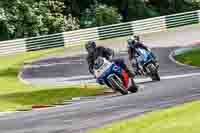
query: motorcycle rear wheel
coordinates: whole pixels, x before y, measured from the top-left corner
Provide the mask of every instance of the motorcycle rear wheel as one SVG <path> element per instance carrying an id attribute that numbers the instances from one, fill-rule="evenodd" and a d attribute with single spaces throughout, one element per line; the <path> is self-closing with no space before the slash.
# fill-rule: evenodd
<path id="1" fill-rule="evenodd" d="M 157 72 L 153 74 L 152 79 L 152 80 L 156 81 L 160 81 L 160 77 L 158 73 L 159 72 Z"/>
<path id="2" fill-rule="evenodd" d="M 150 64 L 147 66 L 150 71 L 150 74 L 149 74 L 151 77 L 153 81 L 160 81 L 160 76 L 159 76 L 157 68 L 152 64 Z"/>

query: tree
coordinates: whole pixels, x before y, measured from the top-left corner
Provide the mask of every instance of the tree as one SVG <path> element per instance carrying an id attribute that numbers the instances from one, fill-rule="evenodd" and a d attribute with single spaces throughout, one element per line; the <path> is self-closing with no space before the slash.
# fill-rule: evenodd
<path id="1" fill-rule="evenodd" d="M 196 10 L 200 9 L 200 0 L 163 0 L 165 1 L 157 0 L 2 0 L 0 3 L 0 40 L 35 36 L 49 34 L 66 31 L 72 30 L 79 29 L 79 23 L 83 27 L 89 27 L 105 25 L 117 23 L 124 21 L 124 22 L 129 21 L 147 18 L 161 15 L 165 15 L 187 11 Z"/>
<path id="2" fill-rule="evenodd" d="M 2 8 L 0 8 L 0 40 L 5 40 L 9 38 L 8 35 L 7 22 L 5 14 L 5 10 Z"/>
<path id="3" fill-rule="evenodd" d="M 82 16 L 81 23 L 83 27 L 87 27 L 100 26 L 106 25 L 113 24 L 121 22 L 122 17 L 120 17 L 122 16 L 118 13 L 117 8 L 115 8 L 110 6 L 109 8 L 109 6 L 100 4 L 101 5 L 91 6 L 91 8 L 87 8 L 84 12 L 84 14 Z"/>
<path id="4" fill-rule="evenodd" d="M 92 5 L 94 5 L 97 0 L 65 0 L 65 15 L 69 14 L 73 14 L 71 15 L 80 19 L 82 14 L 82 12 L 86 10 L 86 8 L 88 8 Z"/>
<path id="5" fill-rule="evenodd" d="M 96 14 L 96 25 L 99 26 L 107 25 L 112 24 L 120 23 L 122 19 L 121 15 L 117 12 L 117 8 L 111 7 L 109 7 L 105 5 L 99 5 L 96 9 L 95 14 L 96 12 L 95 16 Z"/>
<path id="6" fill-rule="evenodd" d="M 34 0 L 11 0 L 13 1 L 4 0 L 0 8 L 0 21 L 1 23 L 0 28 L 6 30 L 7 30 L 8 38 L 18 38 L 35 36 L 54 33 L 67 31 L 77 29 L 79 29 L 79 25 L 78 20 L 74 18 L 69 14 L 67 15 L 69 16 L 64 16 L 63 11 L 64 13 L 64 1 L 62 0 L 51 0 L 53 1 L 46 0 L 42 0 L 38 1 Z"/>
<path id="7" fill-rule="evenodd" d="M 154 8 L 154 10 L 162 15 L 165 15 L 175 13 L 184 12 L 194 10 L 198 10 L 200 6 L 200 1 L 198 0 L 167 0 L 163 1 L 157 0 L 148 0 L 147 4 L 152 7 Z"/>
<path id="8" fill-rule="evenodd" d="M 44 22 L 49 29 L 48 33 L 50 34 L 53 33 L 62 32 L 72 30 L 79 29 L 79 23 L 78 19 L 75 18 L 70 14 L 65 15 L 64 13 L 65 9 L 64 0 L 49 0 L 48 7 L 49 11 L 45 18 L 44 17 Z"/>

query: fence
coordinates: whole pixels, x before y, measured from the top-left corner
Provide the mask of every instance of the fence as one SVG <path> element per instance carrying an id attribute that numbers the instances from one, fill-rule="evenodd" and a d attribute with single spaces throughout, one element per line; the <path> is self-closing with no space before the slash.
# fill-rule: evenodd
<path id="1" fill-rule="evenodd" d="M 195 11 L 187 12 L 182 13 L 164 16 L 152 18 L 141 20 L 124 23 L 122 23 L 111 25 L 92 28 L 78 30 L 74 31 L 66 32 L 55 34 L 36 37 L 21 39 L 14 40 L 8 41 L 4 41 L 0 42 L 0 55 L 5 54 L 9 54 L 19 52 L 25 52 L 43 49 L 57 47 L 63 47 L 66 45 L 72 45 L 77 44 L 90 40 L 103 40 L 105 39 L 118 37 L 131 35 L 136 34 L 142 34 L 163 31 L 172 28 L 187 25 L 200 23 L 200 10 Z"/>

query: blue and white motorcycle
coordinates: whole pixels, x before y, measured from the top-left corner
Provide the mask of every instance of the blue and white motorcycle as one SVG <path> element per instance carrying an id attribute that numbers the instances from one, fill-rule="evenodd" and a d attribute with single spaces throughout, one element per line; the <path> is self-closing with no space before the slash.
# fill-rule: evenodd
<path id="1" fill-rule="evenodd" d="M 160 78 L 158 70 L 159 66 L 159 65 L 155 60 L 155 59 L 152 55 L 151 51 L 147 51 L 147 50 L 141 48 L 137 48 L 136 50 L 137 54 L 135 55 L 136 59 L 136 62 L 138 66 L 137 66 L 139 70 L 137 71 L 141 74 L 139 75 L 149 76 L 153 79 L 152 80 L 156 81 L 160 81 Z"/>
<path id="2" fill-rule="evenodd" d="M 94 70 L 94 72 L 97 82 L 103 85 L 105 84 L 106 85 L 110 88 L 111 88 L 115 91 L 117 91 L 124 95 L 128 94 L 128 90 L 129 91 L 133 93 L 137 92 L 138 89 L 134 81 L 132 79 L 130 83 L 129 80 L 130 79 L 126 71 L 119 66 L 114 63 L 109 61 L 102 57 L 98 57 L 95 61 Z"/>

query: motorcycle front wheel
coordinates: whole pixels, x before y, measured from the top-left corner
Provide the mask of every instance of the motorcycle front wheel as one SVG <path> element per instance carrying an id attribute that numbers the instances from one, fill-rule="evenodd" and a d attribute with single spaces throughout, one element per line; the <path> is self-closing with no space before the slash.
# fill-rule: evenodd
<path id="1" fill-rule="evenodd" d="M 117 91 L 118 91 L 123 95 L 127 95 L 128 94 L 128 90 L 126 90 L 126 89 L 123 84 L 123 83 L 120 78 L 115 75 L 113 75 L 109 77 L 108 80 L 109 83 L 112 87 L 114 89 Z"/>

